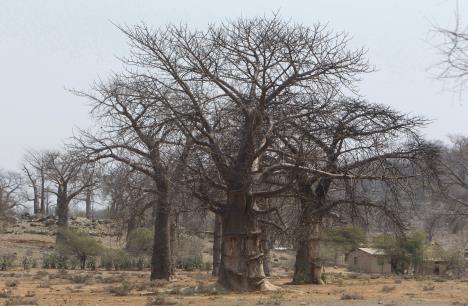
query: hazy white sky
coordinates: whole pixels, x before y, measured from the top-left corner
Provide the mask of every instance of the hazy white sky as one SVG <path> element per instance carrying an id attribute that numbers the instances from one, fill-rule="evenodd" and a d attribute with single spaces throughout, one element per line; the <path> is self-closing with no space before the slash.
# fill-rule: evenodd
<path id="1" fill-rule="evenodd" d="M 438 61 L 437 53 L 429 43 L 435 37 L 430 33 L 431 23 L 436 22 L 443 26 L 453 25 L 455 1 L 447 0 L 353 0 L 281 0 L 191 1 L 129 0 L 125 1 L 109 0 L 68 1 L 58 0 L 0 0 L 0 168 L 12 170 L 17 168 L 26 148 L 43 149 L 57 147 L 79 127 L 84 128 L 89 125 L 88 112 L 86 101 L 67 92 L 66 88 L 86 89 L 91 82 L 100 77 L 104 78 L 112 71 L 119 71 L 121 67 L 116 57 L 126 55 L 127 47 L 125 38 L 112 23 L 131 25 L 143 21 L 154 26 L 183 22 L 195 27 L 202 27 L 211 22 L 242 16 L 270 15 L 274 11 L 279 11 L 282 17 L 310 25 L 317 22 L 327 23 L 331 29 L 348 32 L 352 37 L 352 44 L 357 47 L 366 46 L 371 63 L 377 68 L 376 72 L 366 76 L 361 85 L 361 93 L 371 101 L 388 104 L 404 112 L 426 116 L 435 121 L 424 131 L 429 139 L 446 139 L 447 134 L 468 134 L 468 93 L 463 97 L 443 89 L 443 84 L 431 78 L 426 68 Z M 464 0 L 459 2 L 462 19 L 468 23 L 468 5 Z"/>

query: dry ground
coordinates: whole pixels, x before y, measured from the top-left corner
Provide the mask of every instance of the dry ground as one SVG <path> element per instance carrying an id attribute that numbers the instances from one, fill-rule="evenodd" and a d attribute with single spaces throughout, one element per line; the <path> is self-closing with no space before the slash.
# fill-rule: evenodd
<path id="1" fill-rule="evenodd" d="M 170 282 L 148 282 L 149 272 L 107 271 L 65 271 L 32 269 L 28 271 L 10 271 L 0 272 L 0 305 L 12 301 L 12 297 L 23 297 L 22 303 L 35 302 L 39 305 L 222 305 L 226 306 L 231 305 L 468 305 L 468 280 L 453 280 L 421 278 L 417 279 L 403 279 L 395 277 L 372 277 L 352 274 L 333 277 L 333 283 L 322 286 L 302 285 L 288 285 L 289 278 L 283 276 L 270 279 L 275 284 L 281 286 L 281 290 L 277 292 L 253 293 L 227 293 L 213 290 L 214 279 L 206 272 L 181 272 Z"/>
<path id="2" fill-rule="evenodd" d="M 301 285 L 289 285 L 295 255 L 290 251 L 273 252 L 272 259 L 273 276 L 269 279 L 282 290 L 276 292 L 254 293 L 227 293 L 220 290 L 213 290 L 215 281 L 207 271 L 184 272 L 178 271 L 177 276 L 169 282 L 149 282 L 149 271 L 136 272 L 124 271 L 68 271 L 32 269 L 28 271 L 17 270 L 0 271 L 0 305 L 18 305 L 32 303 L 39 305 L 219 305 L 227 306 L 234 305 L 395 305 L 468 305 L 468 279 L 453 280 L 438 278 L 422 278 L 374 277 L 349 273 L 344 270 L 330 268 L 326 270 L 328 284 L 323 286 Z M 0 255 L 15 252 L 19 259 L 24 255 L 41 258 L 42 254 L 52 251 L 54 243 L 53 227 L 44 227 L 36 222 L 22 221 L 11 226 L 0 225 L 4 228 L 0 233 Z M 95 227 L 99 233 L 98 237 L 109 247 L 117 245 L 118 241 L 110 234 L 102 234 L 104 226 L 99 224 Z M 210 245 L 207 240 L 203 256 L 205 261 L 210 258 Z"/>

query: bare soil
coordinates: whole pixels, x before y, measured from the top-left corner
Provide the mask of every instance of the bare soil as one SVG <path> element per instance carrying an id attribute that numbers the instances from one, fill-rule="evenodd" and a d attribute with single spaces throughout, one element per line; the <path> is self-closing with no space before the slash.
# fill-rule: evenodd
<path id="1" fill-rule="evenodd" d="M 290 285 L 294 256 L 291 251 L 277 251 L 272 254 L 272 264 L 273 276 L 269 280 L 282 289 L 275 292 L 229 293 L 215 287 L 216 279 L 211 276 L 209 271 L 178 271 L 176 276 L 170 281 L 149 282 L 149 271 L 86 271 L 72 270 L 62 271 L 50 269 L 33 269 L 26 271 L 19 268 L 0 272 L 0 305 L 17 305 L 31 303 L 38 305 L 218 305 L 228 306 L 233 305 L 425 305 L 468 305 L 468 279 L 456 279 L 428 277 L 408 277 L 368 275 L 349 273 L 344 269 L 326 268 L 327 285 Z M 43 227 L 29 221 L 5 227 L 6 231 L 0 232 L 0 255 L 15 253 L 19 259 L 24 255 L 40 258 L 43 253 L 53 251 L 54 238 L 53 233 L 53 226 Z M 111 232 L 102 224 L 96 224 L 96 234 L 105 244 L 119 245 L 118 238 L 108 234 L 104 235 L 98 234 Z M 211 256 L 207 251 L 203 256 L 207 259 Z"/>

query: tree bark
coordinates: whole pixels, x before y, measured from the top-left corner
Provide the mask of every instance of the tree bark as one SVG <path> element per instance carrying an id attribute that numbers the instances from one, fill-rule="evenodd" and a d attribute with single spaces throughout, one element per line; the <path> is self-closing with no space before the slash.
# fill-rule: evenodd
<path id="1" fill-rule="evenodd" d="M 68 219 L 69 205 L 69 201 L 67 198 L 67 190 L 66 186 L 59 186 L 57 196 L 57 208 L 56 208 L 58 220 L 57 225 L 57 230 L 56 243 L 60 243 L 64 240 L 63 233 L 68 227 Z"/>
<path id="2" fill-rule="evenodd" d="M 222 237 L 222 254 L 221 263 L 219 271 L 218 282 L 228 290 L 243 291 L 272 290 L 276 289 L 265 277 L 263 266 L 263 253 L 261 247 L 261 232 L 258 225 L 257 218 L 252 205 L 247 193 L 236 191 L 234 192 L 228 192 L 228 203 L 222 215 L 223 234 Z M 229 190 L 239 190 L 239 188 L 232 188 Z"/>
<path id="3" fill-rule="evenodd" d="M 171 275 L 174 275 L 176 271 L 177 254 L 178 250 L 178 239 L 177 241 L 178 234 L 177 236 L 178 230 L 178 217 L 179 219 L 177 212 L 172 215 L 171 221 L 172 220 L 171 224 L 170 235 L 170 240 L 171 260 Z"/>
<path id="4" fill-rule="evenodd" d="M 294 283 L 324 284 L 322 277 L 322 265 L 320 257 L 320 228 L 319 224 L 314 224 L 309 228 L 303 228 L 305 232 L 303 238 L 299 240 L 298 247 L 296 255 L 295 268 L 293 279 Z"/>
<path id="5" fill-rule="evenodd" d="M 170 209 L 168 199 L 168 185 L 166 181 L 159 180 L 158 189 L 158 200 L 154 203 L 157 203 L 154 208 L 155 212 L 154 237 L 151 265 L 151 280 L 160 279 L 164 279 L 169 280 L 171 275 L 171 262 L 170 239 Z"/>
<path id="6" fill-rule="evenodd" d="M 90 189 L 86 191 L 86 195 L 85 204 L 86 206 L 85 211 L 85 215 L 87 219 L 92 219 L 92 202 L 91 200 L 92 196 L 92 192 Z"/>
<path id="7" fill-rule="evenodd" d="M 127 250 L 129 245 L 128 245 L 130 234 L 134 231 L 136 227 L 136 223 L 135 216 L 133 215 L 131 215 L 128 220 L 127 223 L 126 240 L 126 246 Z"/>
<path id="8" fill-rule="evenodd" d="M 262 249 L 264 253 L 263 266 L 264 272 L 266 276 L 270 276 L 271 275 L 270 264 L 270 256 L 271 242 L 269 238 L 268 232 L 265 230 L 264 229 L 262 240 Z"/>
<path id="9" fill-rule="evenodd" d="M 40 213 L 43 215 L 48 213 L 46 210 L 46 202 L 45 204 L 46 199 L 45 182 L 45 176 L 44 171 L 41 167 L 40 174 L 41 183 L 40 200 Z"/>
<path id="10" fill-rule="evenodd" d="M 214 276 L 218 276 L 221 263 L 222 238 L 222 217 L 216 214 L 215 218 L 214 227 L 213 248 L 213 264 L 212 275 Z"/>
<path id="11" fill-rule="evenodd" d="M 38 214 L 40 211 L 39 203 L 39 199 L 37 187 L 34 182 L 33 187 L 33 191 L 34 195 L 33 202 L 33 209 L 34 215 Z"/>

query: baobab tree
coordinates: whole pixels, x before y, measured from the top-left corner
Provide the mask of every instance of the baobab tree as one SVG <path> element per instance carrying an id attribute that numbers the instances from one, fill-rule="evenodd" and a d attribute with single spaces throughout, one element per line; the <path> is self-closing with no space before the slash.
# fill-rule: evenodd
<path id="1" fill-rule="evenodd" d="M 220 284 L 229 289 L 240 290 L 258 290 L 271 288 L 262 268 L 261 232 L 258 223 L 258 217 L 261 212 L 256 205 L 257 199 L 267 195 L 255 186 L 261 186 L 267 175 L 260 175 L 263 157 L 275 139 L 275 131 L 282 128 L 284 122 L 304 115 L 303 109 L 294 97 L 304 92 L 312 92 L 328 86 L 345 85 L 349 90 L 362 73 L 370 71 L 363 50 L 350 51 L 347 45 L 348 39 L 346 35 L 331 33 L 322 24 L 310 27 L 284 22 L 276 17 L 266 18 L 240 19 L 218 25 L 209 26 L 206 31 L 189 30 L 186 26 L 171 26 L 158 30 L 153 30 L 144 25 L 121 29 L 130 40 L 131 54 L 126 61 L 133 76 L 143 78 L 159 92 L 159 97 L 176 122 L 179 129 L 199 147 L 204 150 L 215 166 L 227 200 L 216 208 L 222 219 L 223 231 L 222 256 L 218 280 Z"/>
<path id="2" fill-rule="evenodd" d="M 310 96 L 310 111 L 308 115 L 288 122 L 288 128 L 279 135 L 283 144 L 289 151 L 285 156 L 289 159 L 290 177 L 294 178 L 295 190 L 301 206 L 297 234 L 297 249 L 294 278 L 294 282 L 322 283 L 321 275 L 322 267 L 320 259 L 320 241 L 325 221 L 333 217 L 337 217 L 340 210 L 344 211 L 359 218 L 366 213 L 359 212 L 359 208 L 370 209 L 381 216 L 381 223 L 386 218 L 402 229 L 403 225 L 401 216 L 405 210 L 398 199 L 404 191 L 409 189 L 409 181 L 420 174 L 426 168 L 428 159 L 436 152 L 433 147 L 425 143 L 418 131 L 426 124 L 426 120 L 401 114 L 388 107 L 333 94 L 325 97 Z M 388 198 L 372 196 L 376 193 L 391 194 Z"/>
<path id="3" fill-rule="evenodd" d="M 154 195 L 146 190 L 152 189 L 151 179 L 139 172 L 135 171 L 130 167 L 125 164 L 112 165 L 112 166 L 107 169 L 102 176 L 102 188 L 103 196 L 109 201 L 109 217 L 118 222 L 128 238 L 130 233 L 138 227 L 147 226 L 152 223 L 148 216 L 154 205 Z"/>
<path id="4" fill-rule="evenodd" d="M 63 232 L 67 230 L 68 226 L 69 210 L 70 203 L 74 199 L 89 187 L 95 184 L 93 180 L 93 165 L 83 158 L 76 152 L 65 152 L 51 151 L 46 153 L 45 157 L 47 178 L 55 187 L 49 191 L 57 196 L 57 202 L 56 211 L 58 218 L 57 242 L 60 243 L 63 238 Z"/>
<path id="5" fill-rule="evenodd" d="M 3 216 L 12 210 L 22 205 L 21 200 L 21 190 L 23 186 L 23 181 L 22 177 L 18 173 L 12 172 L 5 172 L 0 170 L 0 216 Z"/>
<path id="6" fill-rule="evenodd" d="M 47 198 L 46 177 L 46 163 L 45 159 L 46 155 L 44 151 L 39 151 L 29 150 L 26 155 L 24 159 L 23 170 L 29 181 L 33 192 L 34 213 L 46 214 L 46 202 Z"/>
<path id="7" fill-rule="evenodd" d="M 142 173 L 152 180 L 152 186 L 145 191 L 153 194 L 154 232 L 151 279 L 169 279 L 172 273 L 170 234 L 170 220 L 171 210 L 170 193 L 179 175 L 180 164 L 190 151 L 190 145 L 186 143 L 184 135 L 177 129 L 168 113 L 167 108 L 161 101 L 167 98 L 160 95 L 165 93 L 157 92 L 142 79 L 116 75 L 109 83 L 100 83 L 95 85 L 91 93 L 77 93 L 89 98 L 93 106 L 92 115 L 99 123 L 99 131 L 83 131 L 81 136 L 77 140 L 80 150 L 86 153 L 88 157 L 97 160 L 112 160 L 125 164 L 135 171 Z"/>

